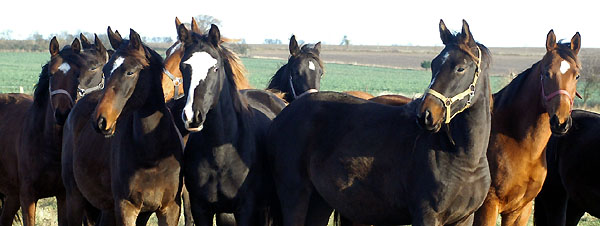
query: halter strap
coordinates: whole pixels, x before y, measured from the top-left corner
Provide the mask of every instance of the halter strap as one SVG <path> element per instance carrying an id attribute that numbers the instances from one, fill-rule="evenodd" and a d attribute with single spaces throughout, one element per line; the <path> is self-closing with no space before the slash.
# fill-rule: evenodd
<path id="1" fill-rule="evenodd" d="M 558 95 L 566 95 L 568 98 L 570 102 L 570 111 L 572 111 L 574 103 L 574 97 L 571 96 L 568 91 L 561 89 L 553 92 L 547 96 L 546 96 L 544 91 L 543 74 L 541 74 L 540 77 L 541 91 L 541 95 L 543 98 L 544 99 L 542 103 L 545 106 L 547 102 L 551 100 L 553 98 Z M 576 94 L 579 98 L 581 96 L 576 92 Z"/>
<path id="2" fill-rule="evenodd" d="M 431 88 L 426 89 L 426 94 L 430 94 L 435 97 L 442 101 L 446 110 L 446 117 L 445 122 L 446 124 L 450 123 L 451 119 L 468 108 L 469 108 L 472 103 L 473 98 L 475 93 L 475 89 L 481 69 L 480 64 L 481 66 L 481 49 L 477 46 L 478 53 L 478 57 L 474 59 L 478 62 L 476 62 L 476 70 L 474 76 L 473 81 L 468 88 L 464 91 L 452 97 L 447 97 Z M 467 102 L 463 108 L 453 114 L 451 112 L 451 108 L 452 104 L 456 102 L 465 98 L 465 97 L 469 97 L 468 98 Z"/>
<path id="3" fill-rule="evenodd" d="M 179 94 L 179 87 L 182 83 L 181 78 L 176 77 L 169 71 L 165 68 L 163 68 L 163 72 L 171 79 L 174 85 L 174 94 L 173 99 L 176 100 L 177 100 L 183 97 L 184 95 L 184 93 Z"/>
<path id="4" fill-rule="evenodd" d="M 78 95 L 78 99 L 81 98 L 86 95 L 94 91 L 101 90 L 104 88 L 105 80 L 104 73 L 102 76 L 102 79 L 99 84 L 93 87 L 85 89 L 78 86 L 78 90 L 77 95 Z"/>
<path id="5" fill-rule="evenodd" d="M 63 94 L 67 96 L 70 101 L 72 107 L 75 104 L 73 99 L 69 93 L 69 92 L 63 89 L 52 90 L 51 85 L 51 83 L 49 83 L 48 89 L 50 96 L 49 100 L 51 105 L 54 106 L 52 100 L 52 96 L 59 94 Z"/>
<path id="6" fill-rule="evenodd" d="M 299 95 L 296 94 L 292 80 L 292 76 L 290 74 L 289 78 L 289 82 L 294 98 L 295 99 L 299 98 L 307 94 L 312 93 L 318 92 L 318 90 L 316 89 L 308 89 L 308 90 L 304 92 Z"/>

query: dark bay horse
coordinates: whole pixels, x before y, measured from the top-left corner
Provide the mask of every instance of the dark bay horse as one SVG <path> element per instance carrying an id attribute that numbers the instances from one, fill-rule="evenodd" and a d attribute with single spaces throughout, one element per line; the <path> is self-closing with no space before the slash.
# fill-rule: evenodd
<path id="1" fill-rule="evenodd" d="M 182 117 L 188 130 L 192 131 L 184 151 L 186 161 L 184 168 L 186 186 L 189 190 L 195 224 L 200 225 L 212 225 L 214 213 L 233 212 L 238 225 L 254 225 L 259 219 L 258 214 L 271 199 L 268 178 L 265 165 L 265 133 L 271 121 L 267 115 L 252 105 L 237 89 L 236 75 L 233 70 L 239 62 L 230 60 L 235 56 L 231 51 L 221 45 L 221 37 L 219 29 L 214 24 L 206 35 L 188 31 L 182 24 L 177 35 L 184 44 L 185 52 L 180 66 L 184 75 L 187 100 Z M 269 96 L 269 92 L 255 90 Z M 285 106 L 280 101 L 280 109 Z"/>
<path id="2" fill-rule="evenodd" d="M 313 45 L 306 44 L 301 47 L 300 48 L 294 35 L 291 36 L 289 46 L 290 56 L 286 64 L 279 68 L 268 84 L 267 89 L 275 93 L 281 94 L 284 100 L 289 103 L 306 93 L 317 92 L 320 88 L 320 81 L 324 71 L 324 65 L 320 58 L 321 42 L 319 42 Z"/>
<path id="3" fill-rule="evenodd" d="M 600 114 L 581 110 L 574 110 L 571 114 L 572 120 L 572 128 L 563 136 L 552 136 L 549 141 L 546 150 L 548 173 L 542 189 L 535 199 L 534 224 L 540 226 L 561 225 L 576 226 L 585 211 L 596 217 L 600 217 L 600 181 L 596 179 L 600 168 L 598 161 L 600 154 L 598 150 L 600 146 Z"/>
<path id="4" fill-rule="evenodd" d="M 142 44 L 140 37 L 134 30 L 130 30 L 130 41 L 123 41 L 103 69 L 110 77 L 96 108 L 92 115 L 95 129 L 106 136 L 113 136 L 110 141 L 110 162 L 111 186 L 114 203 L 116 225 L 134 225 L 138 215 L 142 212 L 155 212 L 159 220 L 159 225 L 177 225 L 180 212 L 180 196 L 183 180 L 180 171 L 183 145 L 170 113 L 164 102 L 164 98 L 161 81 L 164 67 L 162 57 L 152 50 Z"/>
<path id="5" fill-rule="evenodd" d="M 83 208 L 103 210 L 100 224 L 114 224 L 114 199 L 111 191 L 112 179 L 109 169 L 111 164 L 111 139 L 105 139 L 103 135 L 95 132 L 91 126 L 92 122 L 91 116 L 102 95 L 102 92 L 94 92 L 77 102 L 66 124 L 63 141 L 63 176 L 67 192 L 67 196 L 70 224 L 80 225 L 83 213 Z M 180 55 L 172 49 L 177 48 L 177 42 L 167 52 L 167 57 L 161 70 L 161 86 L 164 90 L 159 92 L 163 98 L 163 102 L 170 102 L 181 97 L 183 93 L 183 87 L 181 73 L 179 69 Z M 119 49 L 122 43 L 130 43 L 122 39 L 118 32 L 112 32 L 109 26 L 108 35 L 114 49 Z M 140 214 L 138 224 L 144 224 L 154 210 Z M 172 142 L 179 142 L 179 138 L 171 134 Z M 110 66 L 104 70 L 110 75 L 111 68 Z"/>
<path id="6" fill-rule="evenodd" d="M 355 222 L 367 224 L 466 225 L 472 224 L 474 212 L 484 200 L 490 181 L 489 171 L 485 154 L 490 130 L 490 100 L 491 96 L 487 71 L 490 56 L 486 47 L 475 42 L 464 20 L 461 34 L 453 35 L 440 20 L 440 35 L 445 47 L 432 63 L 432 81 L 424 97 L 399 107 L 377 104 L 341 93 L 323 92 L 310 94 L 291 103 L 275 118 L 268 132 L 269 149 L 277 191 L 281 203 L 284 225 L 326 225 L 332 208 Z"/>
<path id="7" fill-rule="evenodd" d="M 581 38 L 578 32 L 573 36 L 570 43 L 557 43 L 555 33 L 551 30 L 547 35 L 546 46 L 547 51 L 543 58 L 531 67 L 520 74 L 505 87 L 493 96 L 494 102 L 492 116 L 492 127 L 487 154 L 490 167 L 492 182 L 484 204 L 476 213 L 474 225 L 495 225 L 498 214 L 502 214 L 502 225 L 526 225 L 531 212 L 532 202 L 541 189 L 546 175 L 546 160 L 545 147 L 552 134 L 565 134 L 571 126 L 572 120 L 570 115 L 576 93 L 576 86 L 581 66 L 577 56 L 581 45 Z"/>
<path id="8" fill-rule="evenodd" d="M 0 184 L 0 193 L 4 194 L 2 212 L 0 219 L 0 225 L 5 226 L 12 225 L 14 217 L 20 206 L 19 201 L 18 164 L 17 166 L 17 152 L 19 137 L 27 111 L 31 106 L 33 102 L 33 97 L 26 94 L 18 94 L 8 93 L 6 94 L 0 94 Z"/>
<path id="9" fill-rule="evenodd" d="M 62 132 L 63 125 L 72 107 L 77 99 L 77 89 L 81 88 L 79 80 L 84 71 L 91 67 L 90 63 L 97 59 L 89 59 L 95 54 L 82 55 L 79 39 L 75 39 L 72 44 L 59 51 L 59 44 L 54 37 L 50 43 L 51 61 L 43 67 L 33 95 L 33 103 L 27 111 L 25 119 L 22 123 L 23 127 L 20 135 L 17 159 L 8 161 L 18 161 L 19 183 L 19 196 L 23 214 L 24 225 L 34 225 L 37 199 L 54 196 L 57 198 L 59 224 L 63 224 L 64 216 L 64 190 L 60 174 L 60 163 Z M 90 72 L 89 75 L 100 77 L 101 73 Z"/>

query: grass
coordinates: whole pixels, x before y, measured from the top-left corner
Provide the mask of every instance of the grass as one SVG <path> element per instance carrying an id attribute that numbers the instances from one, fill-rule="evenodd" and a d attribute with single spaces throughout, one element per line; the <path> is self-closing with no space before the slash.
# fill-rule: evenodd
<path id="1" fill-rule="evenodd" d="M 321 90 L 342 91 L 356 90 L 368 92 L 375 95 L 387 93 L 397 93 L 411 96 L 422 94 L 429 83 L 432 74 L 428 71 L 384 68 L 339 64 L 326 64 L 325 68 L 326 72 L 321 82 Z M 21 86 L 25 93 L 32 93 L 42 66 L 49 60 L 49 54 L 45 52 L 26 53 L 0 52 L 0 93 L 13 92 L 18 92 Z M 286 62 L 281 60 L 242 58 L 243 63 L 247 68 L 249 81 L 255 88 L 264 89 L 278 68 Z M 47 198 L 39 201 L 36 217 L 36 222 L 42 225 L 57 225 L 55 198 Z M 508 77 L 490 77 L 492 92 L 496 92 L 511 81 Z M 586 214 L 578 224 L 583 226 L 600 225 L 599 220 Z M 592 103 L 600 103 L 600 91 L 592 99 Z M 157 225 L 156 217 L 154 215 L 150 220 L 149 225 Z M 178 224 L 183 226 L 183 216 Z"/>

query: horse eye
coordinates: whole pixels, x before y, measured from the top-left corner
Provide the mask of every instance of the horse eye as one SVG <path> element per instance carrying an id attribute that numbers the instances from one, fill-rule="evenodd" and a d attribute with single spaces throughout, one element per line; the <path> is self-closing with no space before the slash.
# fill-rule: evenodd
<path id="1" fill-rule="evenodd" d="M 579 73 L 576 77 L 576 81 L 577 80 L 580 78 L 580 74 Z"/>
<path id="2" fill-rule="evenodd" d="M 459 72 L 464 72 L 465 69 L 461 67 L 457 69 L 457 72 L 461 73 Z"/>
<path id="3" fill-rule="evenodd" d="M 550 78 L 550 73 L 549 72 L 545 72 L 544 76 L 548 78 Z"/>
<path id="4" fill-rule="evenodd" d="M 130 76 L 134 74 L 134 72 L 130 71 L 126 73 L 128 75 L 126 76 Z"/>

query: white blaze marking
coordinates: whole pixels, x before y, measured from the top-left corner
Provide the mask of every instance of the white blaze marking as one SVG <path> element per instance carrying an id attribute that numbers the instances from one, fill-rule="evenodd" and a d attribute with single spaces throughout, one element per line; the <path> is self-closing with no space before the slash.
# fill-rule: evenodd
<path id="1" fill-rule="evenodd" d="M 570 65 L 567 61 L 563 60 L 561 63 L 560 70 L 562 74 L 564 74 L 570 69 Z"/>
<path id="2" fill-rule="evenodd" d="M 198 85 L 199 86 L 200 82 L 204 80 L 208 74 L 208 70 L 212 67 L 216 65 L 217 60 L 209 54 L 205 52 L 197 52 L 192 54 L 190 58 L 183 63 L 185 63 L 190 65 L 192 69 L 192 74 L 186 104 L 184 108 L 184 112 L 186 117 L 184 120 L 191 123 L 193 115 L 193 111 L 192 107 L 194 99 L 194 91 Z"/>
<path id="3" fill-rule="evenodd" d="M 60 70 L 65 74 L 67 74 L 67 73 L 71 68 L 69 64 L 65 62 L 66 63 L 62 63 L 58 68 Z"/>
<path id="4" fill-rule="evenodd" d="M 449 53 L 447 51 L 442 57 L 442 64 L 444 64 L 448 58 L 449 57 Z"/>
<path id="5" fill-rule="evenodd" d="M 167 56 L 170 56 L 171 55 L 177 50 L 181 47 L 181 42 L 178 42 L 169 52 L 168 54 L 167 52 Z"/>
<path id="6" fill-rule="evenodd" d="M 309 61 L 309 69 L 311 70 L 315 70 L 315 66 L 313 62 L 311 61 Z"/>
<path id="7" fill-rule="evenodd" d="M 114 61 L 112 70 L 111 71 L 111 76 L 113 72 L 119 67 L 123 64 L 124 60 L 124 58 L 123 57 L 119 57 Z"/>

